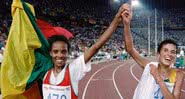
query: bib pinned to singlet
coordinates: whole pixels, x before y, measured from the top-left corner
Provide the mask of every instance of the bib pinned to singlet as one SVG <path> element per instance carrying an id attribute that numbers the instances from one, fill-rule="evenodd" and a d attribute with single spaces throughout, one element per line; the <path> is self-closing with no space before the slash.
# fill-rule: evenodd
<path id="1" fill-rule="evenodd" d="M 43 93 L 44 99 L 71 99 L 71 87 L 69 86 L 57 86 L 44 84 L 43 87 L 45 91 Z"/>

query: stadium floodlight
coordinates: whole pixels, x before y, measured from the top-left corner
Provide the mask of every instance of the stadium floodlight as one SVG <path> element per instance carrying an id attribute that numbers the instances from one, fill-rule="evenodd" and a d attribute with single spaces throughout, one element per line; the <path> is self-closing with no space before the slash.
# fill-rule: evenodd
<path id="1" fill-rule="evenodd" d="M 132 0 L 131 3 L 132 6 L 139 6 L 139 0 Z"/>
<path id="2" fill-rule="evenodd" d="M 116 3 L 119 3 L 121 1 L 119 0 L 112 0 Z"/>

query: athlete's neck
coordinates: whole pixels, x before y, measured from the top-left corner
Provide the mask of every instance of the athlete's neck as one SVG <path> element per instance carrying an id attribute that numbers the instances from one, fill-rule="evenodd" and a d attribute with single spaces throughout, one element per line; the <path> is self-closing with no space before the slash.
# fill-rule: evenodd
<path id="1" fill-rule="evenodd" d="M 169 73 L 170 71 L 170 67 L 168 66 L 164 66 L 160 64 L 159 63 L 158 68 L 161 73 Z"/>
<path id="2" fill-rule="evenodd" d="M 62 71 L 65 66 L 64 64 L 63 66 L 59 67 L 58 66 L 54 66 L 54 67 L 53 71 L 55 76 L 56 76 Z"/>

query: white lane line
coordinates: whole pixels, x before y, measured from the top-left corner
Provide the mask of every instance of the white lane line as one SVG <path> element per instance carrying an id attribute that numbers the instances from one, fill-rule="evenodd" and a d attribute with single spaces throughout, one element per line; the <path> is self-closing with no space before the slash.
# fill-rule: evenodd
<path id="1" fill-rule="evenodd" d="M 135 63 L 132 67 L 131 65 L 130 71 L 135 80 L 139 82 L 139 79 L 134 75 L 132 70 L 133 68 L 136 64 Z M 181 91 L 185 93 L 185 90 L 182 89 Z"/>
<path id="2" fill-rule="evenodd" d="M 113 71 L 112 79 L 113 77 L 113 83 L 117 92 L 120 97 L 120 99 L 124 99 L 121 94 L 116 84 L 115 79 L 115 72 L 121 67 L 125 65 L 125 63 L 120 65 Z"/>
<path id="3" fill-rule="evenodd" d="M 88 87 L 90 82 L 95 75 L 102 70 L 110 66 L 115 64 L 119 64 L 121 62 L 117 62 L 115 63 L 107 65 L 109 66 L 104 66 L 104 67 L 98 70 L 91 76 L 86 85 L 83 92 L 82 99 L 85 99 L 85 97 L 87 90 Z"/>
<path id="4" fill-rule="evenodd" d="M 138 80 L 137 78 L 133 73 L 132 68 L 137 64 L 135 64 L 130 67 L 130 71 L 132 75 L 137 82 L 139 82 L 139 78 Z"/>
<path id="5" fill-rule="evenodd" d="M 93 79 L 90 81 L 94 81 L 103 80 L 113 80 L 111 79 Z"/>

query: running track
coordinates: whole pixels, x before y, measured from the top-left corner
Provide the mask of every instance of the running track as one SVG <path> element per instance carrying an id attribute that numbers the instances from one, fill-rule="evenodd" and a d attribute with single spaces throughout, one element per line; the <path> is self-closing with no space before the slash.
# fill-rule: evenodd
<path id="1" fill-rule="evenodd" d="M 79 88 L 79 99 L 132 99 L 134 92 L 135 89 L 137 85 L 143 70 L 136 64 L 134 60 L 120 61 L 114 60 L 116 61 L 104 62 L 92 65 L 92 68 L 91 72 L 87 73 L 85 77 L 80 81 Z M 180 99 L 185 99 L 185 81 L 184 83 L 182 93 Z"/>

